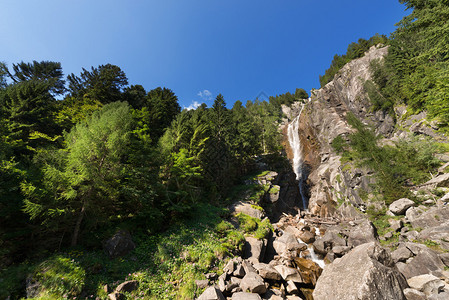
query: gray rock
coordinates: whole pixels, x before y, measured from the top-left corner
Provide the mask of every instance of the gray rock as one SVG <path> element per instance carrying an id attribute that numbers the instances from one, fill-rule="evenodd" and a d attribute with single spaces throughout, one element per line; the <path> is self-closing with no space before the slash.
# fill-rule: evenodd
<path id="1" fill-rule="evenodd" d="M 400 231 L 403 226 L 403 224 L 402 220 L 397 220 L 391 219 L 389 220 L 390 226 L 390 228 L 395 232 L 396 232 Z"/>
<path id="2" fill-rule="evenodd" d="M 344 255 L 350 251 L 350 247 L 346 246 L 336 246 L 332 248 L 332 252 L 336 255 L 340 257 Z"/>
<path id="3" fill-rule="evenodd" d="M 118 292 L 114 292 L 109 294 L 108 293 L 108 298 L 111 300 L 125 300 L 126 298 L 127 297 L 123 294 Z"/>
<path id="4" fill-rule="evenodd" d="M 233 294 L 231 299 L 234 300 L 262 300 L 262 299 L 259 294 L 250 293 L 244 292 L 239 292 Z"/>
<path id="5" fill-rule="evenodd" d="M 445 266 L 449 266 L 449 253 L 441 253 L 439 254 L 438 255 L 440 259 L 441 259 Z"/>
<path id="6" fill-rule="evenodd" d="M 277 271 L 272 267 L 270 265 L 263 263 L 257 263 L 259 264 L 255 264 L 254 267 L 257 271 L 260 276 L 265 279 L 278 280 L 282 279 L 281 278 L 281 276 L 278 271 Z"/>
<path id="7" fill-rule="evenodd" d="M 396 250 L 391 253 L 391 256 L 393 260 L 395 263 L 400 262 L 404 262 L 408 259 L 413 256 L 413 254 L 408 248 L 403 245 L 401 246 L 399 246 Z"/>
<path id="8" fill-rule="evenodd" d="M 249 258 L 254 258 L 258 260 L 259 261 L 263 260 L 265 251 L 266 242 L 257 239 L 253 237 L 246 237 L 245 239 L 244 254 L 244 258 L 248 259 Z"/>
<path id="9" fill-rule="evenodd" d="M 108 240 L 105 242 L 104 247 L 105 252 L 112 258 L 123 256 L 132 251 L 135 247 L 134 243 L 129 232 L 123 230 L 119 230 Z"/>
<path id="10" fill-rule="evenodd" d="M 449 221 L 438 226 L 434 227 L 427 228 L 420 232 L 418 238 L 421 240 L 430 240 L 435 242 L 439 244 L 444 248 L 445 242 L 449 241 Z"/>
<path id="11" fill-rule="evenodd" d="M 132 280 L 130 281 L 126 281 L 121 284 L 118 286 L 117 287 L 115 291 L 118 292 L 131 292 L 137 289 L 139 284 L 140 283 L 136 280 Z"/>
<path id="12" fill-rule="evenodd" d="M 241 201 L 234 204 L 234 205 L 230 207 L 230 212 L 234 214 L 242 213 L 261 220 L 265 215 L 263 211 L 257 209 L 252 207 L 250 203 L 242 202 Z"/>
<path id="13" fill-rule="evenodd" d="M 406 300 L 402 290 L 407 287 L 406 279 L 394 268 L 394 264 L 387 250 L 383 249 L 379 244 L 372 242 L 360 245 L 341 258 L 336 260 L 325 268 L 318 280 L 313 295 L 314 300 L 329 300 L 327 299 L 340 300 L 373 299 L 389 299 Z"/>
<path id="14" fill-rule="evenodd" d="M 407 300 L 427 300 L 427 298 L 425 294 L 424 293 L 411 288 L 407 288 L 403 291 Z"/>
<path id="15" fill-rule="evenodd" d="M 427 300 L 445 300 L 449 299 L 449 292 L 445 291 L 446 292 L 442 292 L 438 294 L 433 294 L 428 297 Z"/>
<path id="16" fill-rule="evenodd" d="M 256 270 L 248 260 L 244 260 L 242 263 L 243 269 L 244 267 L 245 274 L 252 273 L 254 273 L 258 272 Z"/>
<path id="17" fill-rule="evenodd" d="M 449 187 L 449 173 L 445 173 L 447 174 L 440 175 L 430 180 L 423 184 L 424 185 L 430 185 L 436 187 Z"/>
<path id="18" fill-rule="evenodd" d="M 273 242 L 273 247 L 276 252 L 276 253 L 281 255 L 289 251 L 299 250 L 297 251 L 299 251 L 307 249 L 307 245 L 303 244 L 300 244 L 297 239 L 293 234 L 287 232 L 283 232 L 285 233 L 280 237 L 276 238 Z"/>
<path id="19" fill-rule="evenodd" d="M 244 292 L 248 291 L 252 293 L 255 293 L 262 294 L 266 292 L 266 287 L 262 277 L 257 274 L 258 273 L 249 273 L 245 275 L 245 276 L 242 280 L 240 286 Z"/>
<path id="20" fill-rule="evenodd" d="M 269 291 L 268 289 L 266 293 L 262 295 L 262 299 L 271 300 L 284 300 L 285 293 L 284 293 L 277 289 L 270 289 Z"/>
<path id="21" fill-rule="evenodd" d="M 308 230 L 301 230 L 300 233 L 299 238 L 305 243 L 309 244 L 314 242 L 315 240 L 315 234 Z"/>
<path id="22" fill-rule="evenodd" d="M 205 280 L 195 280 L 195 282 L 196 286 L 200 289 L 202 289 L 208 286 L 209 282 L 207 279 Z"/>
<path id="23" fill-rule="evenodd" d="M 427 284 L 432 281 L 439 280 L 441 280 L 439 278 L 433 275 L 429 274 L 422 274 L 424 275 L 420 275 L 407 279 L 407 284 L 408 282 L 409 287 L 419 291 L 423 291 L 426 284 Z"/>
<path id="24" fill-rule="evenodd" d="M 38 297 L 41 291 L 42 286 L 41 286 L 40 282 L 39 282 L 32 277 L 30 276 L 26 278 L 26 292 L 27 298 L 33 298 Z"/>
<path id="25" fill-rule="evenodd" d="M 222 292 L 224 292 L 226 289 L 226 284 L 227 274 L 226 272 L 224 273 L 218 277 L 218 289 Z"/>
<path id="26" fill-rule="evenodd" d="M 301 276 L 298 270 L 294 269 L 295 268 L 288 267 L 284 265 L 279 265 L 274 267 L 275 269 L 281 276 L 285 281 L 289 281 L 290 280 L 297 283 L 302 283 L 303 281 Z"/>
<path id="27" fill-rule="evenodd" d="M 438 276 L 444 268 L 444 264 L 438 256 L 438 254 L 430 249 L 421 244 L 424 248 L 421 247 L 417 248 L 418 247 L 413 248 L 408 246 L 408 245 L 413 243 L 406 243 L 407 246 L 416 256 L 408 260 L 406 264 L 397 264 L 399 271 L 408 279 L 419 275 L 428 274 L 433 274 Z"/>
<path id="28" fill-rule="evenodd" d="M 327 247 L 325 247 L 324 240 L 321 238 L 318 239 L 317 238 L 313 244 L 313 248 L 315 252 L 322 255 L 326 255 L 331 249 Z"/>
<path id="29" fill-rule="evenodd" d="M 299 290 L 295 283 L 291 280 L 287 282 L 287 293 L 292 294 L 299 294 Z"/>
<path id="30" fill-rule="evenodd" d="M 406 198 L 402 198 L 400 199 L 395 201 L 389 206 L 389 210 L 396 215 L 401 215 L 405 214 L 406 210 L 415 205 L 415 203 L 411 200 Z"/>
<path id="31" fill-rule="evenodd" d="M 242 278 L 243 276 L 244 278 L 245 272 L 245 271 L 242 265 L 243 264 L 238 264 L 235 269 L 233 273 L 234 276 Z"/>
<path id="32" fill-rule="evenodd" d="M 226 300 L 221 291 L 216 288 L 212 286 L 208 288 L 199 296 L 198 300 Z"/>
<path id="33" fill-rule="evenodd" d="M 364 220 L 364 221 L 355 227 L 352 228 L 349 233 L 348 241 L 348 245 L 351 247 L 356 247 L 362 244 L 367 243 L 378 241 L 378 235 L 376 229 L 370 221 L 366 220 Z"/>
<path id="34" fill-rule="evenodd" d="M 233 260 L 229 260 L 228 262 L 223 269 L 223 271 L 227 274 L 232 274 L 234 272 L 235 268 L 235 262 Z"/>

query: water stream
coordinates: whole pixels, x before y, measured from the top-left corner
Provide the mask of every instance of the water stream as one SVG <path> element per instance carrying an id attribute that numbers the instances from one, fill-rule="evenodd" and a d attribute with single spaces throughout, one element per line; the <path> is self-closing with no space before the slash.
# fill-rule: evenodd
<path id="1" fill-rule="evenodd" d="M 301 145 L 299 135 L 299 120 L 304 106 L 302 106 L 300 112 L 296 118 L 288 125 L 288 140 L 293 153 L 293 170 L 296 175 L 296 180 L 298 180 L 299 189 L 302 201 L 303 209 L 307 211 L 307 198 L 306 194 L 304 190 L 304 186 L 303 182 L 305 178 L 303 178 L 303 162 L 301 154 Z"/>

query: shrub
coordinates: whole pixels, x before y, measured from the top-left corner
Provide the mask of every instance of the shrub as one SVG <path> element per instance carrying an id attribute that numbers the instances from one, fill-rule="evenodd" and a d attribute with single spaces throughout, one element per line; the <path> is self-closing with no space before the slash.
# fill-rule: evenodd
<path id="1" fill-rule="evenodd" d="M 43 262 L 36 269 L 33 276 L 43 287 L 43 291 L 49 294 L 60 298 L 69 296 L 74 297 L 80 294 L 85 284 L 86 271 L 80 267 L 74 259 L 72 259 L 58 255 Z"/>

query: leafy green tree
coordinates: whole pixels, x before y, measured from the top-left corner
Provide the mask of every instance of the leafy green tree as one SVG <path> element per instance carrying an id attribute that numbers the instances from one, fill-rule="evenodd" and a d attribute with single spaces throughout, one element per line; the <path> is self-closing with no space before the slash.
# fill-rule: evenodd
<path id="1" fill-rule="evenodd" d="M 101 65 L 96 68 L 92 67 L 90 72 L 84 68 L 79 77 L 73 74 L 68 75 L 67 79 L 69 84 L 68 88 L 71 96 L 80 99 L 87 97 L 91 99 L 96 100 L 103 104 L 106 104 L 122 100 L 122 94 L 123 90 L 128 84 L 128 80 L 125 73 L 116 65 L 108 64 L 104 65 Z"/>
<path id="2" fill-rule="evenodd" d="M 146 107 L 150 113 L 147 121 L 152 130 L 153 139 L 156 143 L 163 134 L 165 129 L 169 127 L 171 123 L 175 118 L 181 111 L 181 107 L 179 106 L 177 97 L 172 90 L 165 88 L 158 87 L 158 88 L 151 90 L 147 95 L 146 100 L 143 105 L 144 109 Z"/>
<path id="3" fill-rule="evenodd" d="M 64 84 L 63 75 L 60 63 L 50 62 L 47 61 L 39 62 L 34 61 L 33 63 L 21 63 L 13 65 L 13 72 L 11 72 L 3 65 L 2 70 L 12 82 L 2 89 L 0 93 L 0 103 L 3 116 L 7 121 L 7 132 L 8 140 L 12 144 L 17 155 L 29 154 L 31 150 L 44 145 L 53 143 L 60 133 L 60 129 L 55 122 L 53 116 L 56 109 L 56 101 L 55 96 L 60 95 L 64 92 Z"/>
<path id="4" fill-rule="evenodd" d="M 120 208 L 119 189 L 124 167 L 123 156 L 127 153 L 132 120 L 127 103 L 117 102 L 104 106 L 102 110 L 94 113 L 92 117 L 78 124 L 65 136 L 66 150 L 54 153 L 52 161 L 48 159 L 43 169 L 43 176 L 42 180 L 44 187 L 39 188 L 29 183 L 23 185 L 23 190 L 27 197 L 25 204 L 25 210 L 32 219 L 39 219 L 46 225 L 52 226 L 63 223 L 70 224 L 73 228 L 72 245 L 76 245 L 83 220 L 85 218 L 92 223 L 103 222 L 108 222 L 110 217 L 117 213 Z"/>

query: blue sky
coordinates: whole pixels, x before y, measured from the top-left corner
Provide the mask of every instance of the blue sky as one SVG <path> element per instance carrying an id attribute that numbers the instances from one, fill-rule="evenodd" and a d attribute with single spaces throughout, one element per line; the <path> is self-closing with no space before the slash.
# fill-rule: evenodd
<path id="1" fill-rule="evenodd" d="M 10 65 L 21 61 L 48 60 L 61 62 L 66 75 L 72 73 L 79 74 L 83 68 L 109 63 L 116 64 L 127 74 L 130 84 L 141 84 L 148 90 L 161 86 L 172 89 L 178 97 L 182 107 L 187 107 L 196 102 L 204 102 L 210 106 L 218 93 L 222 93 L 229 107 L 237 100 L 253 100 L 262 92 L 268 95 L 275 95 L 302 88 L 308 91 L 313 88 L 319 88 L 318 76 L 328 67 L 334 55 L 344 53 L 348 44 L 362 38 L 368 38 L 377 33 L 389 35 L 395 29 L 394 24 L 409 12 L 404 11 L 405 7 L 394 0 L 363 1 L 329 0 L 229 0 L 225 1 L 207 0 L 121 0 L 84 0 L 72 1 L 50 0 L 2 0 L 0 6 L 2 16 L 0 20 L 0 60 Z"/>

